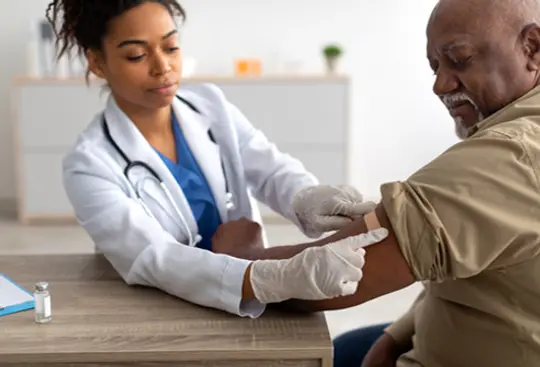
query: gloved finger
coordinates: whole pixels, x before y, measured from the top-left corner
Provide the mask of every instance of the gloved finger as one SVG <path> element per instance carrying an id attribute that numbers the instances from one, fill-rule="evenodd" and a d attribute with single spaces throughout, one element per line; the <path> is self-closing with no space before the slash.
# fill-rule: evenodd
<path id="1" fill-rule="evenodd" d="M 378 228 L 365 233 L 363 239 L 359 240 L 359 244 L 360 242 L 362 247 L 366 247 L 373 244 L 378 243 L 387 238 L 389 234 L 389 231 L 385 228 Z"/>
<path id="2" fill-rule="evenodd" d="M 336 214 L 346 216 L 351 218 L 355 218 L 366 214 L 371 212 L 375 210 L 377 206 L 377 204 L 373 202 L 353 202 L 351 203 L 343 202 L 338 206 Z"/>
<path id="3" fill-rule="evenodd" d="M 342 255 L 348 263 L 358 269 L 362 269 L 365 264 L 365 251 L 362 247 L 354 252 L 350 250 Z"/>
<path id="4" fill-rule="evenodd" d="M 331 216 L 317 216 L 311 225 L 319 231 L 325 232 L 338 230 L 344 227 L 352 222 L 352 219 L 346 216 L 335 215 Z"/>
<path id="5" fill-rule="evenodd" d="M 356 292 L 358 287 L 359 281 L 346 281 L 341 284 L 340 291 L 340 296 L 345 296 L 352 295 Z"/>
<path id="6" fill-rule="evenodd" d="M 344 283 L 351 282 L 360 282 L 363 277 L 363 273 L 361 268 L 354 267 L 349 265 L 350 266 L 345 266 L 341 268 L 341 277 L 339 277 L 339 285 L 343 285 Z"/>
<path id="7" fill-rule="evenodd" d="M 348 185 L 338 185 L 337 187 L 351 200 L 355 202 L 362 202 L 363 200 L 363 196 L 357 189 L 352 186 Z"/>
<path id="8" fill-rule="evenodd" d="M 357 248 L 357 245 L 354 244 L 355 240 L 355 237 L 349 237 L 344 239 L 328 245 L 328 250 L 333 256 L 341 261 L 341 265 L 344 269 L 352 267 L 356 269 L 360 269 L 364 266 L 365 262 L 364 258 L 366 251 L 362 248 Z"/>
<path id="9" fill-rule="evenodd" d="M 314 239 L 321 237 L 324 233 L 324 231 L 320 231 L 317 229 L 311 228 L 307 228 L 304 230 L 304 234 L 309 238 Z"/>
<path id="10" fill-rule="evenodd" d="M 373 244 L 378 243 L 385 239 L 389 233 L 386 228 L 378 228 L 362 234 L 356 236 L 352 236 L 353 241 L 349 243 L 350 248 L 356 251 L 359 249 L 366 247 Z"/>

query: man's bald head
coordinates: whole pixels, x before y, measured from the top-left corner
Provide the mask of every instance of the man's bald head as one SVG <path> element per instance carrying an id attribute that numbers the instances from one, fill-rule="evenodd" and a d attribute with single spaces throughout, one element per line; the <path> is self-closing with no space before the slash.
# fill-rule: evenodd
<path id="1" fill-rule="evenodd" d="M 439 0 L 432 13 L 430 19 L 429 24 L 437 23 L 441 18 L 448 17 L 453 18 L 461 23 L 469 23 L 470 26 L 475 26 L 483 30 L 510 31 L 514 31 L 519 32 L 526 24 L 536 23 L 540 24 L 540 1 L 536 0 Z"/>
<path id="2" fill-rule="evenodd" d="M 432 12 L 427 29 L 428 43 L 427 47 L 428 59 L 437 77 L 434 86 L 434 92 L 439 95 L 454 117 L 461 137 L 465 136 L 465 130 L 479 121 L 497 111 L 537 86 L 540 81 L 540 6 L 539 0 L 440 0 Z"/>

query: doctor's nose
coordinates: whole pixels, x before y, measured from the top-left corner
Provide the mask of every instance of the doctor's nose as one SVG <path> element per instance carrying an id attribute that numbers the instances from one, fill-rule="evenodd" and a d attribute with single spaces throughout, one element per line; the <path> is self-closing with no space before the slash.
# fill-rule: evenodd
<path id="1" fill-rule="evenodd" d="M 163 75 L 171 71 L 172 69 L 171 65 L 170 65 L 169 61 L 165 55 L 156 55 L 152 61 L 151 68 L 151 74 L 154 76 L 158 76 Z"/>

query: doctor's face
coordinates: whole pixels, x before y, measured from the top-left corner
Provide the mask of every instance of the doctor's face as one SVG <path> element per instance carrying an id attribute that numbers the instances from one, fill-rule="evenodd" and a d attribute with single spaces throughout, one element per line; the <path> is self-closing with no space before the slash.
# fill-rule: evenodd
<path id="1" fill-rule="evenodd" d="M 125 108 L 138 110 L 155 109 L 167 106 L 172 102 L 180 83 L 181 75 L 181 52 L 179 47 L 178 32 L 173 18 L 165 7 L 156 2 L 146 2 L 122 14 L 111 21 L 107 34 L 103 42 L 102 52 L 88 52 L 89 68 L 98 76 L 106 80 L 118 104 Z"/>

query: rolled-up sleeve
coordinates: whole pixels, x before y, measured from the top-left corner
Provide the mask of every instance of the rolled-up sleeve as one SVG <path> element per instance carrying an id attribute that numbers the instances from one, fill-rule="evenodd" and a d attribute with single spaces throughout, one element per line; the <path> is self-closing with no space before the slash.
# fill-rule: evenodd
<path id="1" fill-rule="evenodd" d="M 530 214 L 531 199 L 538 197 L 537 177 L 522 141 L 500 134 L 487 134 L 481 137 L 472 138 L 457 144 L 411 176 L 407 181 L 387 183 L 381 186 L 382 201 L 403 255 L 418 281 L 442 281 L 450 279 L 471 277 L 486 269 L 507 265 L 524 260 L 538 251 L 537 247 L 518 247 L 526 243 L 534 243 L 529 236 L 539 236 L 540 231 L 530 229 L 538 227 Z"/>

